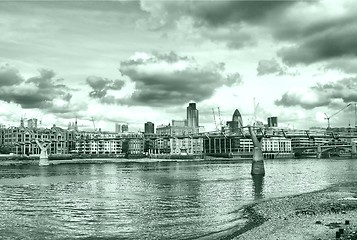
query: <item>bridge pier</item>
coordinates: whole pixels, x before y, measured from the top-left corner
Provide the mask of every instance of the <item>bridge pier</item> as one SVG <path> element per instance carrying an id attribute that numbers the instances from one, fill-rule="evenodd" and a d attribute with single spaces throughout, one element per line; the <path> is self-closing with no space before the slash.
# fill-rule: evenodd
<path id="1" fill-rule="evenodd" d="M 356 143 L 352 141 L 351 144 L 352 147 L 351 152 L 352 157 L 355 157 L 357 154 L 357 150 Z"/>
<path id="2" fill-rule="evenodd" d="M 322 150 L 321 145 L 318 145 L 317 148 L 317 154 L 316 158 L 320 159 L 321 158 Z"/>
<path id="3" fill-rule="evenodd" d="M 36 139 L 36 142 L 37 144 L 41 150 L 40 155 L 39 166 L 48 166 L 49 164 L 48 158 L 48 154 L 47 151 L 51 144 L 47 142 L 38 142 L 40 141 Z"/>
<path id="4" fill-rule="evenodd" d="M 253 142 L 254 147 L 253 152 L 253 156 L 251 172 L 252 175 L 260 175 L 264 176 L 265 175 L 264 160 L 262 151 L 261 142 L 262 138 L 259 140 L 251 127 L 249 127 L 249 131 Z"/>

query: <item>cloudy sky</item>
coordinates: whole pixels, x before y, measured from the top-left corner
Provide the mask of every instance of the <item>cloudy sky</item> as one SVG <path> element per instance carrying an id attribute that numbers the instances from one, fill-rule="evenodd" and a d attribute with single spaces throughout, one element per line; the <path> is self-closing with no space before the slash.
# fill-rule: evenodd
<path id="1" fill-rule="evenodd" d="M 91 117 L 97 126 L 105 130 L 114 130 L 114 123 L 128 123 L 130 131 L 142 130 L 145 122 L 151 121 L 158 125 L 186 118 L 186 107 L 190 101 L 195 101 L 200 112 L 200 124 L 208 130 L 214 130 L 213 109 L 220 108 L 222 122 L 230 120 L 236 107 L 241 112 L 245 125 L 253 121 L 254 101 L 257 105 L 255 118 L 266 123 L 266 117 L 277 116 L 281 127 L 306 129 L 313 126 L 328 126 L 324 113 L 330 116 L 350 103 L 354 103 L 330 119 L 331 127 L 355 125 L 355 103 L 357 99 L 357 4 L 356 0 L 289 1 L 156 1 L 152 0 L 130 1 L 0 1 L 0 124 L 18 125 L 21 118 L 39 118 L 43 127 L 49 127 L 54 124 L 64 127 L 77 117 L 79 126 L 86 130 L 92 128 Z"/>

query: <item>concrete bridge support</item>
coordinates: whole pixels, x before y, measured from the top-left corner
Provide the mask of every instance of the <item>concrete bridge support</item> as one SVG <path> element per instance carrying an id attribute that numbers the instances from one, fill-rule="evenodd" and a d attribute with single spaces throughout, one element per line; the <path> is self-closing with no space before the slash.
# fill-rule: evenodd
<path id="1" fill-rule="evenodd" d="M 321 158 L 322 150 L 321 145 L 318 145 L 317 148 L 317 153 L 316 158 L 319 158 L 317 159 Z"/>
<path id="2" fill-rule="evenodd" d="M 355 157 L 357 154 L 357 150 L 356 143 L 355 142 L 351 142 L 352 149 L 351 150 L 352 157 Z"/>
<path id="3" fill-rule="evenodd" d="M 262 139 L 258 139 L 252 128 L 253 127 L 249 127 L 250 136 L 251 136 L 253 143 L 254 147 L 253 152 L 253 156 L 251 172 L 252 175 L 265 175 L 264 160 L 262 151 L 261 142 Z"/>
<path id="4" fill-rule="evenodd" d="M 49 165 L 47 149 L 51 146 L 51 143 L 47 142 L 40 142 L 40 141 L 36 139 L 36 142 L 39 147 L 41 150 L 40 155 L 39 166 L 47 166 Z"/>

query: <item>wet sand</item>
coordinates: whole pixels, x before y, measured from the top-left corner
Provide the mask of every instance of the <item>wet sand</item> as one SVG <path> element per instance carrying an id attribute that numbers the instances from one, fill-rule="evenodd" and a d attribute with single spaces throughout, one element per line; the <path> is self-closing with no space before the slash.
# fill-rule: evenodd
<path id="1" fill-rule="evenodd" d="M 254 240 L 259 239 L 269 240 L 284 239 L 311 239 L 315 240 L 320 239 L 344 239 L 357 239 L 357 183 L 350 183 L 346 184 L 333 186 L 327 189 L 315 192 L 281 198 L 271 199 L 259 202 L 249 206 L 245 210 L 245 215 L 249 221 L 240 235 L 235 237 L 234 239 Z"/>

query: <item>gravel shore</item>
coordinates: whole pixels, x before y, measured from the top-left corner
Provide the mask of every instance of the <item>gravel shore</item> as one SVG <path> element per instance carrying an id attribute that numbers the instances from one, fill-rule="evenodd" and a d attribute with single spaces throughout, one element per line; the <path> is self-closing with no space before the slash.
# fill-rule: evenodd
<path id="1" fill-rule="evenodd" d="M 233 239 L 255 240 L 260 239 L 268 240 L 307 239 L 320 240 L 331 239 L 357 239 L 357 183 L 350 183 L 342 185 L 336 185 L 324 190 L 315 192 L 281 198 L 272 199 L 256 203 L 247 207 L 245 211 L 248 222 L 241 234 Z"/>

